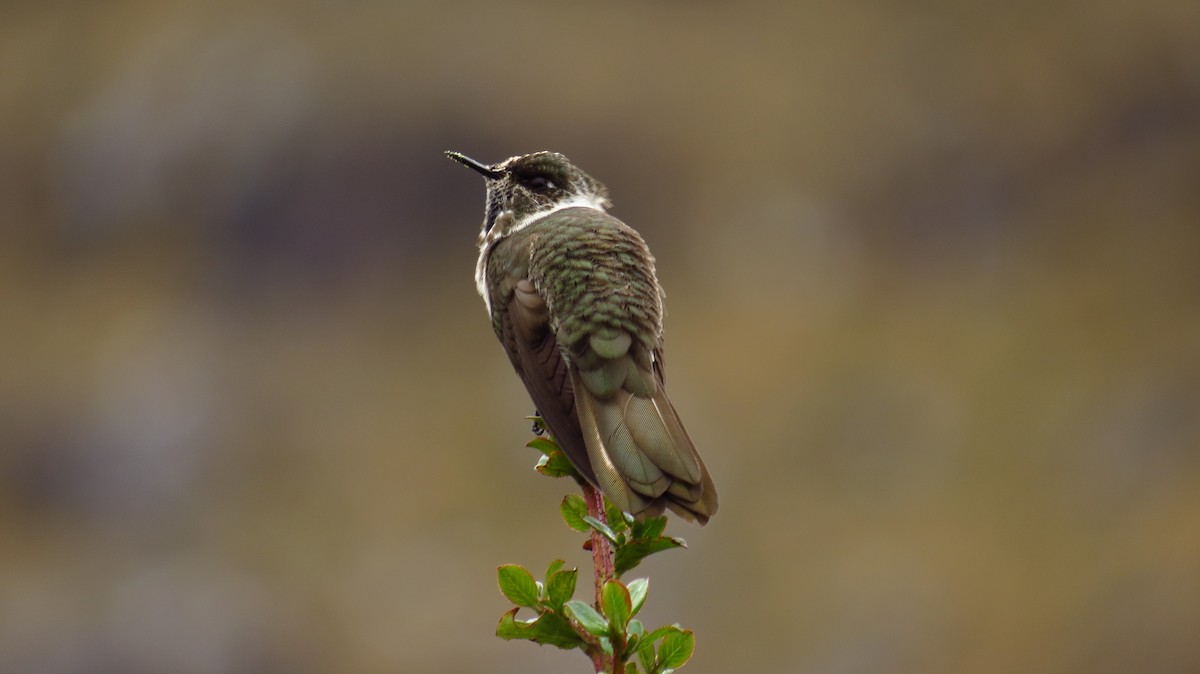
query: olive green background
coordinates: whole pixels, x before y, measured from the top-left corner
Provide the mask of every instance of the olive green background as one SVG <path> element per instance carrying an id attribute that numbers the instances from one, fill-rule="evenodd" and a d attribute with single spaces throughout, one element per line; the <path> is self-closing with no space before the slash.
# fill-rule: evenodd
<path id="1" fill-rule="evenodd" d="M 4 670 L 29 674 L 585 672 L 585 658 L 492 636 L 506 603 L 494 584 L 498 563 L 589 562 L 555 512 L 569 485 L 535 476 L 527 441 L 530 405 L 494 338 L 472 281 L 483 181 L 440 155 L 450 148 L 489 162 L 541 148 L 562 151 L 611 188 L 616 214 L 645 235 L 668 293 L 667 358 L 671 395 L 719 485 L 723 510 L 704 530 L 672 522 L 691 549 L 656 556 L 634 574 L 652 578 L 644 620 L 694 628 L 699 645 L 685 672 L 942 673 L 1198 672 L 1200 661 L 1200 5 L 1193 1 L 754 3 L 686 2 L 6 2 L 0 6 L 0 654 Z"/>

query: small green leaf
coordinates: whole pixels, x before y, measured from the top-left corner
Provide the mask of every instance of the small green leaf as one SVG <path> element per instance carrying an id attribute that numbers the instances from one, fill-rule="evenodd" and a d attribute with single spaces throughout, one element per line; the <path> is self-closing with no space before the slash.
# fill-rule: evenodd
<path id="1" fill-rule="evenodd" d="M 678 668 L 685 664 L 692 656 L 694 648 L 694 636 L 690 630 L 681 630 L 673 627 L 663 638 L 658 654 L 658 658 L 661 668 L 665 670 Z"/>
<path id="2" fill-rule="evenodd" d="M 667 523 L 667 519 L 664 515 L 659 517 L 651 517 L 631 525 L 632 534 L 636 538 L 655 538 L 661 535 L 665 528 Z"/>
<path id="3" fill-rule="evenodd" d="M 506 640 L 521 639 L 533 639 L 533 631 L 531 623 L 515 620 L 515 614 L 519 611 L 519 607 L 515 607 L 502 615 L 496 630 L 496 636 Z"/>
<path id="4" fill-rule="evenodd" d="M 551 645 L 567 650 L 577 648 L 584 644 L 583 640 L 566 619 L 560 615 L 553 613 L 546 613 L 531 621 L 516 620 L 515 615 L 520 608 L 514 608 L 504 614 L 501 618 L 496 631 L 497 636 L 506 640 L 523 639 L 542 644 Z"/>
<path id="5" fill-rule="evenodd" d="M 642 636 L 644 636 L 644 627 L 637 619 L 631 619 L 628 623 L 625 633 L 625 644 L 624 655 L 625 659 L 629 659 L 637 652 Z"/>
<path id="6" fill-rule="evenodd" d="M 648 634 L 644 634 L 637 642 L 637 646 L 633 649 L 646 672 L 662 672 L 661 665 L 657 670 L 654 666 L 656 654 L 654 644 L 661 639 L 667 634 L 673 631 L 678 631 L 678 627 L 674 625 L 659 627 Z M 633 620 L 631 624 L 639 621 Z"/>
<path id="7" fill-rule="evenodd" d="M 648 590 L 648 578 L 639 578 L 630 582 L 627 586 L 631 599 L 632 607 L 631 616 L 636 615 L 640 610 L 645 601 Z"/>
<path id="8" fill-rule="evenodd" d="M 577 477 L 578 473 L 563 452 L 557 450 L 548 455 L 543 455 L 539 460 L 535 466 L 535 470 L 544 475 L 557 478 L 566 477 Z"/>
<path id="9" fill-rule="evenodd" d="M 545 455 L 548 456 L 554 452 L 560 450 L 557 444 L 551 439 L 544 437 L 536 437 L 527 442 L 527 447 L 536 449 Z"/>
<path id="10" fill-rule="evenodd" d="M 600 533 L 612 542 L 617 543 L 617 538 L 615 533 L 608 525 L 589 515 L 582 518 L 586 525 Z"/>
<path id="11" fill-rule="evenodd" d="M 625 674 L 639 674 L 638 668 L 636 663 L 631 662 L 626 664 L 625 669 Z"/>
<path id="12" fill-rule="evenodd" d="M 552 645 L 567 650 L 577 648 L 584 643 L 581 637 L 564 617 L 555 613 L 544 613 L 535 620 L 531 626 L 532 636 L 527 638 L 542 644 Z"/>
<path id="13" fill-rule="evenodd" d="M 578 495 L 572 494 L 565 497 L 560 505 L 560 511 L 564 521 L 571 529 L 581 532 L 587 532 L 590 528 L 586 521 L 587 515 L 587 505 L 583 498 Z"/>
<path id="14" fill-rule="evenodd" d="M 578 476 L 578 474 L 569 460 L 555 441 L 548 437 L 536 437 L 527 442 L 527 446 L 538 450 L 542 455 L 535 466 L 535 470 L 540 473 L 552 477 Z"/>
<path id="15" fill-rule="evenodd" d="M 681 539 L 668 537 L 661 537 L 653 539 L 635 539 L 617 548 L 614 554 L 614 565 L 616 573 L 619 576 L 636 567 L 647 556 L 662 551 L 686 546 Z"/>
<path id="16" fill-rule="evenodd" d="M 607 635 L 608 627 L 607 622 L 602 615 L 595 610 L 590 604 L 577 600 L 572 600 L 565 603 L 564 609 L 567 614 L 574 619 L 590 633 L 597 636 Z"/>
<path id="17" fill-rule="evenodd" d="M 630 593 L 628 589 L 618 580 L 607 580 L 602 588 L 601 596 L 602 606 L 607 617 L 614 634 L 624 634 L 626 627 L 631 616 L 632 607 Z"/>
<path id="18" fill-rule="evenodd" d="M 641 641 L 642 648 L 644 648 L 663 638 L 668 633 L 674 630 L 679 630 L 678 626 L 674 625 L 670 625 L 666 626 L 660 627 L 645 635 Z"/>
<path id="19" fill-rule="evenodd" d="M 556 611 L 562 611 L 564 604 L 572 598 L 576 586 L 577 576 L 577 569 L 556 571 L 546 582 L 547 596 L 547 602 Z"/>
<path id="20" fill-rule="evenodd" d="M 562 568 L 565 564 L 565 560 L 557 559 L 550 563 L 545 574 L 544 578 L 548 581 L 552 575 Z"/>
<path id="21" fill-rule="evenodd" d="M 655 656 L 655 652 L 653 644 L 653 640 L 648 637 L 643 637 L 639 641 L 635 651 L 636 655 L 644 670 L 648 673 L 652 672 Z"/>
<path id="22" fill-rule="evenodd" d="M 506 564 L 498 567 L 498 580 L 501 593 L 516 605 L 531 608 L 536 608 L 539 597 L 537 583 L 529 572 L 521 566 L 514 564 Z"/>
<path id="23" fill-rule="evenodd" d="M 606 519 L 610 527 L 614 532 L 619 533 L 629 528 L 629 523 L 626 521 L 624 513 L 605 498 L 605 509 Z"/>

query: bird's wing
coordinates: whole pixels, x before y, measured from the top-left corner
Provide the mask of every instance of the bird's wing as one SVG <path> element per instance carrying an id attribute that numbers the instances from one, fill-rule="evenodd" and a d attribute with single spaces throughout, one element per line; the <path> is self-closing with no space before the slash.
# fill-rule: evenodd
<path id="1" fill-rule="evenodd" d="M 559 445 L 577 470 L 592 484 L 597 484 L 575 412 L 575 399 L 568 366 L 563 358 L 554 335 L 549 326 L 549 318 L 546 303 L 528 279 L 519 279 L 509 302 L 497 312 L 496 331 L 513 365 L 526 387 L 538 411 Z"/>

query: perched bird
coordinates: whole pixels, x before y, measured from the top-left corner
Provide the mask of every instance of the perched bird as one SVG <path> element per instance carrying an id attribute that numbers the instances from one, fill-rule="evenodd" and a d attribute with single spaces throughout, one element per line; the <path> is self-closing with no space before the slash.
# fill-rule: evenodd
<path id="1" fill-rule="evenodd" d="M 625 513 L 659 515 L 665 508 L 703 525 L 718 511 L 715 486 L 663 387 L 663 294 L 648 247 L 636 231 L 605 212 L 611 206 L 606 187 L 555 152 L 538 152 L 487 165 L 452 151 L 446 155 L 483 175 L 487 185 L 486 210 L 480 235 L 476 282 L 492 320 L 492 326 L 548 428 L 578 472 Z"/>

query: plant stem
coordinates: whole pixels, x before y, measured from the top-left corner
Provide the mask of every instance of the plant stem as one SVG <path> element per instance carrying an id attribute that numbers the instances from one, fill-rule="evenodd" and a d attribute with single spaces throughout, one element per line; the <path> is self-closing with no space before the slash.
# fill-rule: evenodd
<path id="1" fill-rule="evenodd" d="M 604 584 L 615 576 L 613 556 L 608 539 L 595 529 L 591 531 L 591 550 L 593 559 L 595 586 L 595 606 L 599 611 L 602 607 L 602 592 Z M 583 489 L 589 515 L 603 523 L 608 524 L 601 492 L 585 482 Z M 604 653 L 597 650 L 592 655 L 593 664 L 598 674 L 603 674 L 609 665 L 613 674 L 621 674 L 621 659 L 617 657 L 608 658 Z"/>
<path id="2" fill-rule="evenodd" d="M 591 544 L 594 568 L 596 606 L 599 610 L 601 604 L 602 590 L 604 583 L 615 576 L 612 551 L 607 538 L 595 529 L 591 531 Z M 589 484 L 585 484 L 583 488 L 589 515 L 607 525 L 602 493 Z"/>

